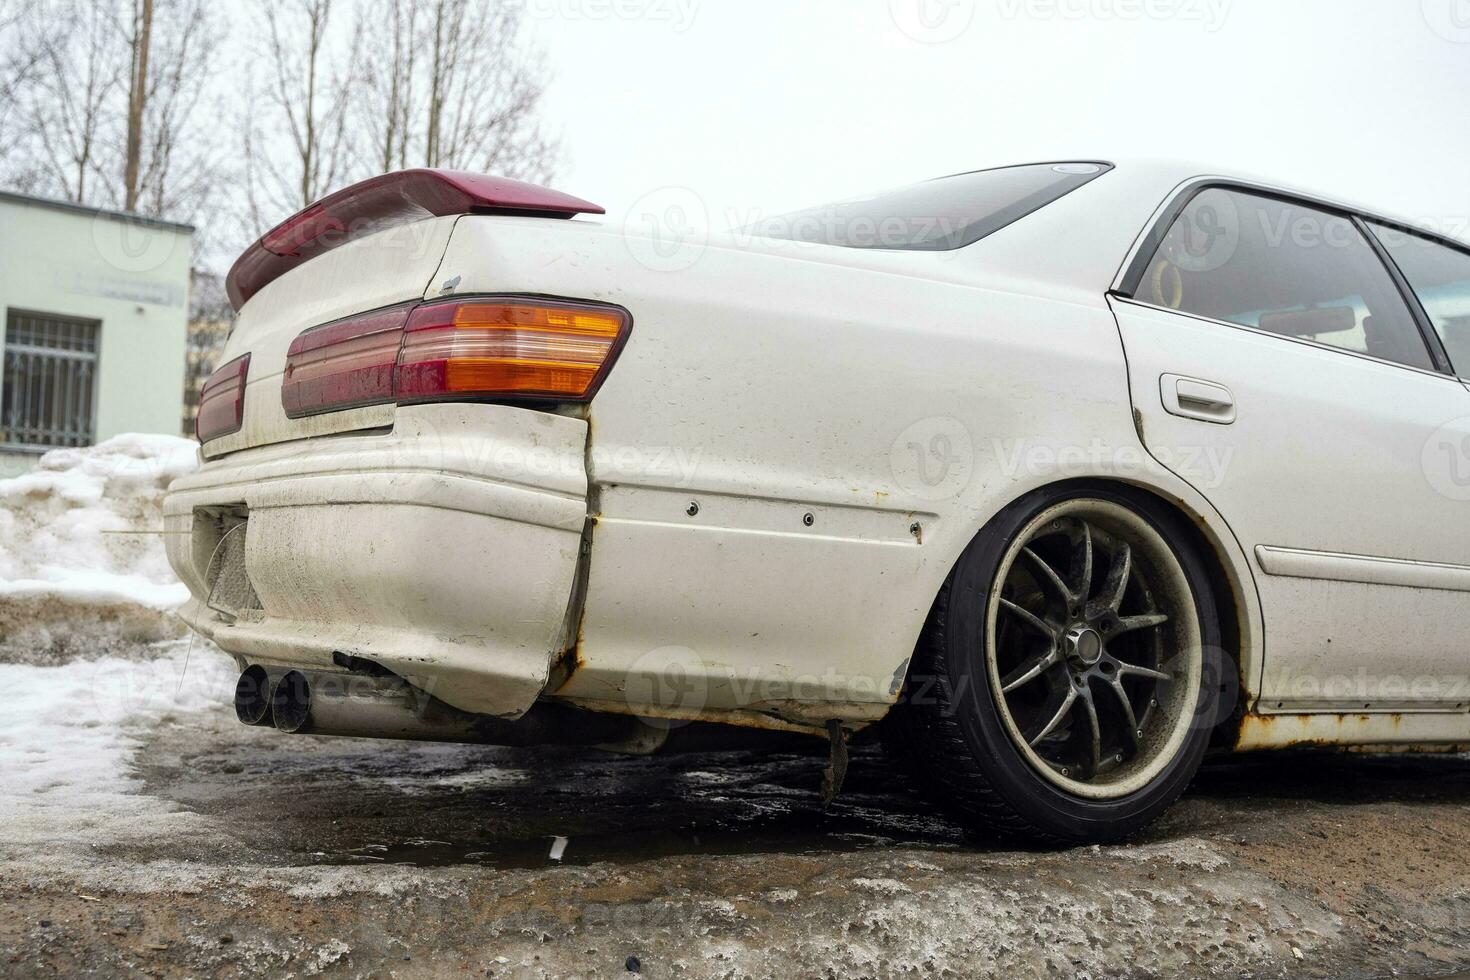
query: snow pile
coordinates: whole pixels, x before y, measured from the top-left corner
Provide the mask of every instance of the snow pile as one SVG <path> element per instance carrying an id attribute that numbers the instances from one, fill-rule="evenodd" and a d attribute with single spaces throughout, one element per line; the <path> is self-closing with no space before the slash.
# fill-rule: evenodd
<path id="1" fill-rule="evenodd" d="M 187 599 L 187 592 L 167 564 L 162 534 L 161 500 L 169 482 L 197 466 L 196 444 L 182 438 L 160 435 L 121 435 L 91 448 L 54 450 L 42 457 L 31 472 L 0 482 L 0 650 L 22 646 L 31 652 L 59 645 L 53 629 L 75 630 L 79 618 L 111 623 L 120 638 L 151 640 L 178 633 L 164 614 Z"/>
<path id="2" fill-rule="evenodd" d="M 185 833 L 201 822 L 169 804 L 136 793 L 141 784 L 132 769 L 133 758 L 152 731 L 199 711 L 216 710 L 229 701 L 235 674 L 228 661 L 205 642 L 183 640 L 149 648 L 150 660 L 104 658 L 58 666 L 0 663 L 0 684 L 7 693 L 0 715 L 0 824 L 7 829 L 0 841 L 0 868 L 34 854 L 67 850 L 80 853 L 125 841 L 144 841 L 160 835 Z"/>
<path id="3" fill-rule="evenodd" d="M 159 435 L 121 435 L 91 448 L 54 450 L 42 457 L 33 471 L 0 483 L 0 596 L 56 595 L 83 602 L 130 601 L 153 608 L 174 608 L 188 597 L 166 562 L 161 535 L 146 533 L 162 531 L 161 499 L 170 481 L 196 467 L 195 444 L 182 438 Z"/>

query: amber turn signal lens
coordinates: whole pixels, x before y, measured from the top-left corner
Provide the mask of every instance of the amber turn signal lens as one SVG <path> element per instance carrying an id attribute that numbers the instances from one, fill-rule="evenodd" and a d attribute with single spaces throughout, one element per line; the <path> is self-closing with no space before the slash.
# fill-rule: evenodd
<path id="1" fill-rule="evenodd" d="M 620 308 L 546 300 L 496 298 L 438 303 L 418 307 L 409 317 L 395 370 L 395 396 L 400 403 L 459 397 L 538 399 L 557 401 L 586 401 L 594 395 L 624 342 L 631 324 L 628 314 Z"/>

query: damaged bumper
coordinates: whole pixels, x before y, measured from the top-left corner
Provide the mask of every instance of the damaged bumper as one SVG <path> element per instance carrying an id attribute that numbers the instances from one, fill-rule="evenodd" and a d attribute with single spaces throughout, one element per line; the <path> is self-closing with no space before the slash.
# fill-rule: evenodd
<path id="1" fill-rule="evenodd" d="M 587 520 L 586 421 L 503 406 L 446 404 L 398 409 L 392 431 L 305 440 L 233 453 L 174 483 L 164 505 L 169 560 L 193 596 L 181 613 L 191 626 L 226 651 L 250 662 L 331 669 L 344 655 L 377 663 L 452 706 L 481 714 L 518 717 L 543 693 L 553 666 L 570 644 L 573 596 Z"/>

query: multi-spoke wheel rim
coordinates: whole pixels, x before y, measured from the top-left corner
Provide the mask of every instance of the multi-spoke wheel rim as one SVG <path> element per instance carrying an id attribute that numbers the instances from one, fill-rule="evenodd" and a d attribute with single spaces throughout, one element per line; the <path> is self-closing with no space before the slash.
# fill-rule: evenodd
<path id="1" fill-rule="evenodd" d="M 1096 800 L 1128 796 L 1152 782 L 1176 758 L 1194 723 L 1203 659 L 1199 618 L 1188 580 L 1173 550 L 1151 524 L 1127 508 L 1107 500 L 1074 499 L 1049 508 L 1025 526 L 1004 555 L 989 598 L 986 651 L 991 688 L 1008 736 L 1030 765 L 1047 780 L 1073 794 Z"/>

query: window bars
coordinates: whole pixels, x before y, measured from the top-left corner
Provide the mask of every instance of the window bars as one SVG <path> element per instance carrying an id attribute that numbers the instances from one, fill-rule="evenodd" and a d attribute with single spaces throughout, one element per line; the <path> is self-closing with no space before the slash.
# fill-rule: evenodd
<path id="1" fill-rule="evenodd" d="M 30 450 L 91 445 L 94 441 L 97 363 L 100 321 L 9 309 L 6 320 L 3 376 L 0 380 L 0 448 Z"/>

